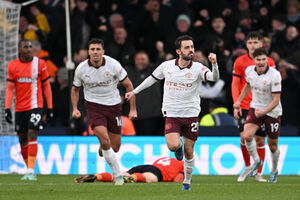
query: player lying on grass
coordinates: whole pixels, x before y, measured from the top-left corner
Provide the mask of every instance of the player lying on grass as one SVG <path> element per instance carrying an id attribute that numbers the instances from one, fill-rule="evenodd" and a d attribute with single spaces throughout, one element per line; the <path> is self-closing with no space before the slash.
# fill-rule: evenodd
<path id="1" fill-rule="evenodd" d="M 132 168 L 122 174 L 124 178 L 124 182 L 128 183 L 139 182 L 144 182 L 148 183 L 157 182 L 183 182 L 184 176 L 184 162 L 173 158 L 163 157 L 158 159 L 151 165 L 139 165 Z M 75 183 L 100 181 L 105 182 L 114 182 L 115 176 L 107 172 L 99 173 L 100 174 L 81 176 L 74 180 Z"/>

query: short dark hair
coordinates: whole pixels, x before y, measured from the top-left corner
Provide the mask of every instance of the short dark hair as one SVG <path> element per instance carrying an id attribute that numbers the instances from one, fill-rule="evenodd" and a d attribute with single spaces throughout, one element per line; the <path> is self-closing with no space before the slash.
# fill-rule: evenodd
<path id="1" fill-rule="evenodd" d="M 249 32 L 246 37 L 246 41 L 248 41 L 250 39 L 257 39 L 261 41 L 263 40 L 263 37 L 261 33 L 257 31 L 251 31 L 253 32 Z"/>
<path id="2" fill-rule="evenodd" d="M 193 41 L 193 38 L 191 36 L 187 35 L 183 35 L 178 37 L 177 38 L 175 41 L 175 47 L 176 49 L 180 49 L 181 47 L 182 40 L 183 41 L 189 40 Z"/>
<path id="3" fill-rule="evenodd" d="M 18 47 L 21 47 L 22 43 L 26 42 L 30 42 L 30 40 L 25 39 L 21 39 L 18 44 Z"/>
<path id="4" fill-rule="evenodd" d="M 253 54 L 253 58 L 254 58 L 261 55 L 266 55 L 267 56 L 268 55 L 266 50 L 263 48 L 259 48 L 255 50 Z"/>
<path id="5" fill-rule="evenodd" d="M 104 41 L 102 39 L 98 38 L 92 38 L 88 43 L 88 50 L 91 44 L 101 44 L 103 49 L 104 47 Z"/>

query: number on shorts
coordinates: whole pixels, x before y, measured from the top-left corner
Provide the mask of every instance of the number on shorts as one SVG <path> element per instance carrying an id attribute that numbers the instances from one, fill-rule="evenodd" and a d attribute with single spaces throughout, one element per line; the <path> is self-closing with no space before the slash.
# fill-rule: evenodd
<path id="1" fill-rule="evenodd" d="M 169 166 L 170 164 L 170 159 L 169 158 L 165 158 L 160 160 L 156 163 L 163 165 L 164 166 Z"/>
<path id="2" fill-rule="evenodd" d="M 122 125 L 121 117 L 115 117 L 117 124 L 117 126 L 121 127 Z"/>
<path id="3" fill-rule="evenodd" d="M 39 114 L 32 113 L 30 118 L 30 122 L 34 124 L 34 126 L 37 126 L 41 119 L 41 115 Z"/>
<path id="4" fill-rule="evenodd" d="M 270 123 L 271 128 L 271 132 L 277 132 L 279 128 L 279 123 L 277 122 L 275 123 Z"/>
<path id="5" fill-rule="evenodd" d="M 197 132 L 198 130 L 199 122 L 193 122 L 191 125 L 192 129 L 191 127 L 191 132 Z"/>

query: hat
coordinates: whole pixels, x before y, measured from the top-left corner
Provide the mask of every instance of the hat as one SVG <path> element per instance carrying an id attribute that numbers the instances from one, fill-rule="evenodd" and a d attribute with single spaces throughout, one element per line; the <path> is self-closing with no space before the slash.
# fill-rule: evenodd
<path id="1" fill-rule="evenodd" d="M 57 72 L 57 78 L 61 79 L 62 80 L 68 80 L 68 70 L 67 69 L 63 67 L 64 68 L 60 68 Z"/>
<path id="2" fill-rule="evenodd" d="M 185 20 L 188 24 L 189 26 L 191 23 L 191 21 L 188 15 L 184 14 L 181 14 L 177 17 L 176 22 L 177 23 L 181 20 Z"/>

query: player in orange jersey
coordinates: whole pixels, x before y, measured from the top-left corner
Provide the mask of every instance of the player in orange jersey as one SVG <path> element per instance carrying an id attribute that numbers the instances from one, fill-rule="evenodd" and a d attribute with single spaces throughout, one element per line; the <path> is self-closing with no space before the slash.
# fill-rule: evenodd
<path id="1" fill-rule="evenodd" d="M 144 182 L 148 183 L 157 182 L 183 182 L 184 176 L 184 162 L 173 158 L 163 157 L 158 159 L 151 165 L 139 165 L 130 169 L 126 172 L 122 173 L 124 178 L 124 182 L 130 183 L 135 182 Z M 106 172 L 105 173 L 101 173 L 93 175 L 81 176 L 74 180 L 75 183 L 100 181 L 105 182 L 113 182 L 115 177 L 111 174 Z"/>
<path id="2" fill-rule="evenodd" d="M 48 109 L 47 110 L 46 121 L 53 117 L 53 111 L 51 87 L 48 79 L 49 77 L 46 66 L 44 61 L 32 55 L 32 45 L 30 41 L 24 40 L 19 42 L 19 56 L 20 57 L 8 63 L 8 72 L 6 93 L 5 102 L 5 118 L 8 123 L 12 123 L 12 119 L 11 106 L 13 99 L 15 89 L 16 98 L 15 99 L 15 130 L 17 131 L 21 148 L 21 153 L 28 169 L 26 174 L 20 180 L 37 180 L 37 179 L 34 173 L 34 168 L 38 149 L 37 138 L 38 132 L 42 125 L 43 117 L 43 108 L 44 104 L 43 100 L 43 96 L 45 97 Z"/>
<path id="3" fill-rule="evenodd" d="M 232 82 L 232 86 L 231 84 L 233 102 L 236 103 L 239 97 L 246 82 L 245 77 L 245 71 L 247 67 L 255 65 L 253 58 L 253 53 L 257 48 L 261 48 L 263 45 L 263 39 L 262 35 L 258 32 L 253 31 L 249 33 L 246 38 L 246 44 L 248 51 L 248 53 L 241 56 L 237 58 L 234 64 Z M 236 108 L 234 111 L 234 117 L 238 120 L 238 124 L 241 138 L 243 138 L 244 124 L 246 119 L 252 98 L 252 93 L 250 92 L 243 100 L 240 106 L 242 110 L 241 115 Z M 241 148 L 246 168 L 242 174 L 238 178 L 238 182 L 244 182 L 247 178 L 251 170 L 250 156 L 245 145 L 245 141 L 241 140 Z M 264 130 L 260 129 L 256 134 L 255 137 L 258 154 L 263 162 L 265 158 L 265 137 L 266 135 Z M 259 169 L 257 174 L 254 180 L 261 182 L 267 182 L 263 178 L 261 174 L 263 166 L 263 164 Z M 275 68 L 275 64 L 272 59 L 268 57 L 268 65 Z"/>

